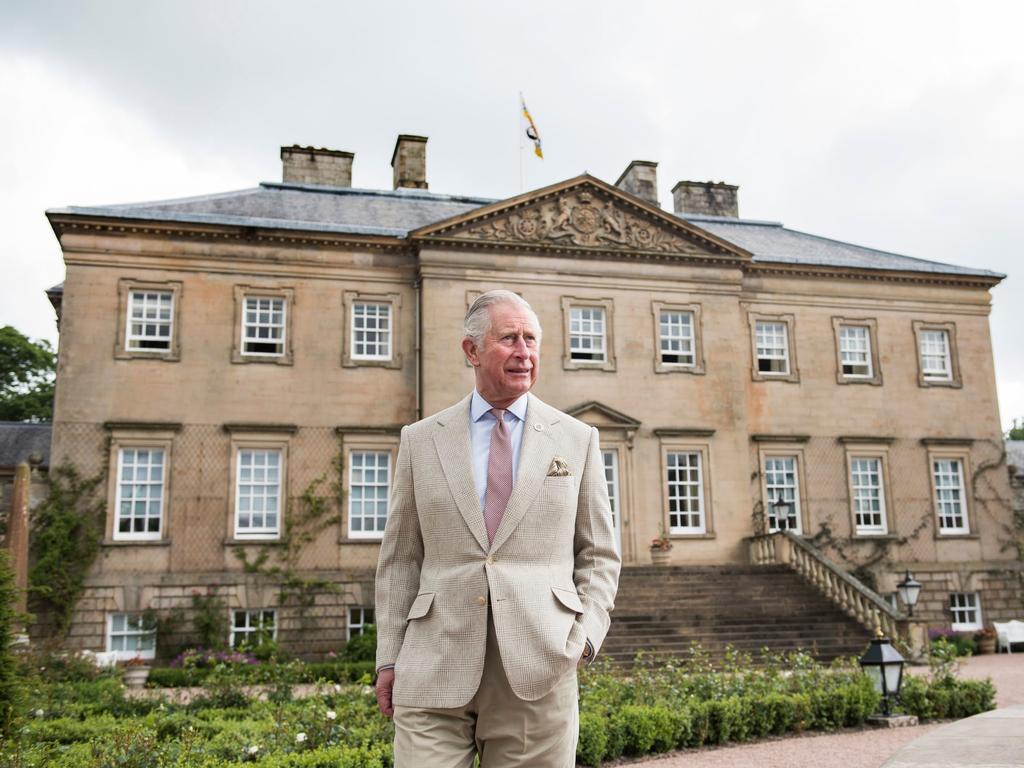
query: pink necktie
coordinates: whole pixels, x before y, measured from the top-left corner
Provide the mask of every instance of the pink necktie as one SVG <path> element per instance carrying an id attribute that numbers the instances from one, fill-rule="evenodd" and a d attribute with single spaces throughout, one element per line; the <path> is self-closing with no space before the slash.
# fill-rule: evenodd
<path id="1" fill-rule="evenodd" d="M 498 420 L 491 433 L 484 514 L 485 524 L 489 542 L 492 542 L 506 508 L 512 489 L 513 482 L 512 473 L 512 449 L 510 432 L 504 420 L 505 411 L 501 409 L 491 409 L 490 413 Z"/>

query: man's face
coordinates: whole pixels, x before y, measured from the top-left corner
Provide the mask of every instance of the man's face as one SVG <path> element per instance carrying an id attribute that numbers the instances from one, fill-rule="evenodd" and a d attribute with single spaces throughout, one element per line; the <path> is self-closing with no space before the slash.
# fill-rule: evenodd
<path id="1" fill-rule="evenodd" d="M 489 306 L 491 324 L 480 345 L 476 345 L 468 338 L 463 340 L 463 348 L 475 371 L 477 389 L 482 397 L 494 407 L 504 408 L 530 390 L 535 383 L 539 374 L 540 329 L 533 315 L 529 310 L 514 302 L 503 302 Z"/>

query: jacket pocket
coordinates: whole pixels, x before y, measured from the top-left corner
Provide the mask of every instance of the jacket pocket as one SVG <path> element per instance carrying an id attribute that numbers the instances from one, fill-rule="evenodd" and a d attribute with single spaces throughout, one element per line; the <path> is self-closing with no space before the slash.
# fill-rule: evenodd
<path id="1" fill-rule="evenodd" d="M 551 589 L 556 599 L 566 608 L 576 613 L 583 614 L 583 607 L 577 591 L 553 586 Z"/>
<path id="2" fill-rule="evenodd" d="M 407 617 L 407 621 L 419 619 L 425 616 L 430 610 L 435 594 L 431 592 L 418 595 L 411 606 Z"/>

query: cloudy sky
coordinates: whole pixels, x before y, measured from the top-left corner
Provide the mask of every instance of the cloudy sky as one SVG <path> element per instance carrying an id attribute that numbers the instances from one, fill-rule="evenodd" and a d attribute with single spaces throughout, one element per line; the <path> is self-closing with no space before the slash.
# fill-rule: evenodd
<path id="1" fill-rule="evenodd" d="M 1024 415 L 1024 269 L 1018 267 L 1024 233 L 1024 45 L 1024 5 L 1016 2 L 761 2 L 478 2 L 281 2 L 182 0 L 176 2 L 0 0 L 0 306 L 0 323 L 56 341 L 53 314 L 42 291 L 64 277 L 59 247 L 42 213 L 48 207 L 142 201 L 243 188 L 280 177 L 278 148 L 284 144 L 318 145 L 355 152 L 354 186 L 390 189 L 390 155 L 398 132 L 429 135 L 428 176 L 432 191 L 503 197 L 520 192 L 518 94 L 521 89 L 544 137 L 545 161 L 525 157 L 525 188 L 534 188 L 587 171 L 612 183 L 632 158 L 659 161 L 660 200 L 671 208 L 670 188 L 681 178 L 739 183 L 741 216 L 785 221 L 789 227 L 923 258 L 991 269 L 1010 275 L 993 293 L 992 328 L 1003 423 Z"/>

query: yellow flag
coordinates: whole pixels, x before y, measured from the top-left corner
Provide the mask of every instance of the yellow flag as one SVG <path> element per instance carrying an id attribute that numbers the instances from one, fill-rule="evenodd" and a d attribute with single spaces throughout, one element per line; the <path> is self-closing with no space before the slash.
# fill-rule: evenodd
<path id="1" fill-rule="evenodd" d="M 527 108 L 521 93 L 522 114 L 527 122 L 526 135 L 534 144 L 534 152 L 539 158 L 543 159 L 542 145 L 540 136 L 532 117 Z"/>

